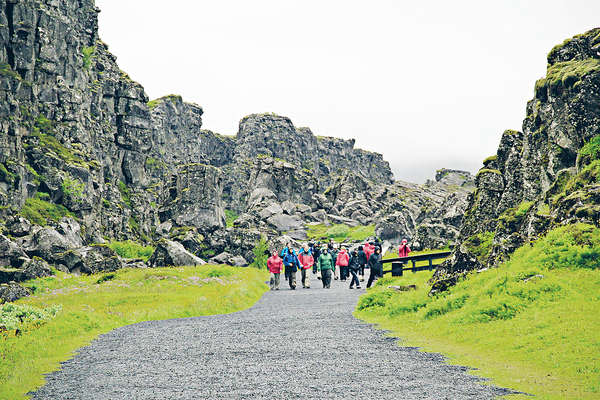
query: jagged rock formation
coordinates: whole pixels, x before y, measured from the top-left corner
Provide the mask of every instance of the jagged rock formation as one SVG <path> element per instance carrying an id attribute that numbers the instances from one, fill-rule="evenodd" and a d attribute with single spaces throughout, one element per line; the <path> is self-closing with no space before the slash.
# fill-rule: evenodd
<path id="1" fill-rule="evenodd" d="M 253 114 L 242 119 L 235 138 L 202 129 L 202 108 L 173 94 L 149 102 L 142 86 L 128 78 L 97 34 L 97 10 L 93 0 L 0 0 L 0 234 L 0 277 L 6 281 L 47 275 L 50 267 L 73 272 L 88 273 L 114 270 L 126 266 L 142 267 L 141 261 L 122 260 L 105 243 L 113 239 L 128 239 L 159 244 L 149 266 L 167 265 L 188 261 L 196 264 L 227 252 L 221 259 L 243 266 L 254 257 L 252 250 L 261 237 L 305 239 L 307 222 L 363 224 L 384 220 L 379 230 L 386 237 L 414 236 L 427 245 L 441 245 L 453 239 L 461 208 L 457 205 L 449 214 L 435 208 L 447 202 L 462 204 L 447 197 L 453 191 L 455 196 L 466 196 L 461 177 L 457 183 L 442 182 L 443 178 L 426 185 L 394 184 L 388 163 L 378 154 L 354 148 L 354 140 L 315 136 L 308 128 L 296 128 L 289 118 L 270 114 Z M 240 214 L 233 226 L 226 227 L 225 211 Z M 394 224 L 401 220 L 407 220 L 400 233 Z M 451 224 L 439 230 L 436 224 Z"/>
<path id="2" fill-rule="evenodd" d="M 598 223 L 600 215 L 600 187 L 599 183 L 600 135 L 600 27 L 567 40 L 549 53 L 547 75 L 535 83 L 535 96 L 527 105 L 527 115 L 523 123 L 523 132 L 509 130 L 504 132 L 496 155 L 487 158 L 476 178 L 476 190 L 471 196 L 460 234 L 460 242 L 449 261 L 436 271 L 434 279 L 444 286 L 443 280 L 476 269 L 496 266 L 523 244 L 537 238 L 555 225 L 579 222 Z"/>

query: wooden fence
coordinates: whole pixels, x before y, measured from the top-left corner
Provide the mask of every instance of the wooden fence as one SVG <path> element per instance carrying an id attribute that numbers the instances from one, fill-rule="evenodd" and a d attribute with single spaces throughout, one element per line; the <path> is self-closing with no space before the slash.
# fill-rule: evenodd
<path id="1" fill-rule="evenodd" d="M 445 259 L 451 254 L 450 250 L 446 252 L 443 252 L 424 254 L 412 256 L 387 259 L 382 260 L 382 263 L 391 263 L 392 269 L 383 271 L 383 274 L 392 273 L 392 276 L 403 276 L 404 271 L 410 271 L 414 272 L 435 269 L 439 264 L 434 264 L 433 260 Z M 419 266 L 415 265 L 420 261 L 428 261 L 427 265 Z M 412 263 L 412 267 L 407 267 L 408 263 Z"/>

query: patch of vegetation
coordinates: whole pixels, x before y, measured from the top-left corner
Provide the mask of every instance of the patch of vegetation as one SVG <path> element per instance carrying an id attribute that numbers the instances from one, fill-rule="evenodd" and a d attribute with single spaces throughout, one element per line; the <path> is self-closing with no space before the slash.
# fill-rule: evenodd
<path id="1" fill-rule="evenodd" d="M 233 225 L 234 221 L 238 218 L 238 214 L 234 211 L 233 210 L 225 209 L 226 225 L 228 227 L 233 227 Z"/>
<path id="2" fill-rule="evenodd" d="M 403 345 L 418 346 L 425 350 L 445 353 L 453 362 L 477 368 L 477 374 L 492 378 L 495 384 L 529 393 L 542 398 L 556 399 L 573 398 L 598 398 L 600 374 L 597 361 L 600 354 L 600 344 L 597 339 L 600 321 L 597 310 L 600 305 L 600 229 L 587 224 L 575 224 L 556 228 L 532 244 L 527 244 L 517 250 L 510 259 L 499 267 L 470 275 L 448 291 L 434 296 L 428 296 L 430 272 L 420 272 L 402 277 L 381 279 L 359 300 L 356 315 L 370 323 L 379 323 L 381 327 L 403 338 Z M 416 284 L 417 291 L 399 292 L 388 289 L 388 285 L 405 285 Z"/>
<path id="3" fill-rule="evenodd" d="M 150 109 L 154 109 L 157 105 L 163 101 L 168 100 L 170 100 L 173 104 L 177 104 L 177 102 L 182 102 L 183 100 L 181 96 L 179 95 L 171 94 L 149 101 L 147 104 Z"/>
<path id="4" fill-rule="evenodd" d="M 532 201 L 523 201 L 518 205 L 512 208 L 508 209 L 500 215 L 498 219 L 498 223 L 499 227 L 503 229 L 510 226 L 519 225 L 522 221 L 533 205 L 535 203 Z"/>
<path id="5" fill-rule="evenodd" d="M 56 222 L 60 221 L 64 217 L 70 217 L 75 218 L 75 215 L 62 205 L 55 204 L 45 200 L 50 197 L 47 193 L 38 192 L 34 198 L 27 199 L 19 214 L 33 223 L 39 225 L 44 226 L 48 225 L 49 220 Z"/>
<path id="6" fill-rule="evenodd" d="M 14 71 L 8 63 L 0 63 L 0 75 L 5 77 L 9 77 L 20 81 L 22 80 L 21 76 L 15 71 Z"/>
<path id="7" fill-rule="evenodd" d="M 200 316 L 235 312 L 249 307 L 255 303 L 268 288 L 264 283 L 268 276 L 266 272 L 250 268 L 238 268 L 222 266 L 204 266 L 200 267 L 142 269 L 125 269 L 117 271 L 112 279 L 101 284 L 96 284 L 104 275 L 77 276 L 58 272 L 56 277 L 44 278 L 26 283 L 27 286 L 37 286 L 36 294 L 14 303 L 20 307 L 28 306 L 44 309 L 61 306 L 62 310 L 44 324 L 18 336 L 8 335 L 0 339 L 0 352 L 2 359 L 0 363 L 0 398 L 18 400 L 27 398 L 27 393 L 44 384 L 44 375 L 61 367 L 59 363 L 71 357 L 75 350 L 88 344 L 100 335 L 119 327 L 143 321 Z"/>
<path id="8" fill-rule="evenodd" d="M 96 50 L 96 46 L 91 46 L 89 47 L 83 47 L 82 49 L 83 61 L 83 65 L 86 70 L 89 70 L 91 66 L 94 56 Z"/>
<path id="9" fill-rule="evenodd" d="M 486 164 L 492 161 L 496 161 L 497 159 L 497 155 L 493 155 L 491 156 L 490 156 L 483 160 L 483 164 Z"/>
<path id="10" fill-rule="evenodd" d="M 37 329 L 50 320 L 54 318 L 61 309 L 61 305 L 56 305 L 44 308 L 10 303 L 0 305 L 0 341 L 10 336 L 14 336 L 24 334 L 31 330 Z"/>
<path id="11" fill-rule="evenodd" d="M 479 261 L 483 264 L 487 258 L 492 246 L 494 237 L 494 232 L 487 231 L 472 236 L 466 239 L 464 243 L 468 250 L 476 256 Z"/>
<path id="12" fill-rule="evenodd" d="M 343 224 L 338 224 L 327 226 L 323 224 L 313 225 L 308 226 L 307 235 L 309 239 L 332 239 L 339 242 L 342 242 L 346 240 L 357 241 L 367 240 L 366 239 L 375 235 L 375 225 L 359 226 L 353 227 Z"/>
<path id="13" fill-rule="evenodd" d="M 499 170 L 495 169 L 493 169 L 483 168 L 479 170 L 476 175 L 477 177 L 483 174 L 488 173 L 492 173 L 498 175 L 502 175 L 502 174 Z"/>
<path id="14" fill-rule="evenodd" d="M 0 163 L 0 180 L 3 181 L 12 185 L 15 181 L 17 177 L 17 175 L 8 171 L 6 167 L 3 163 Z"/>
<path id="15" fill-rule="evenodd" d="M 48 119 L 43 116 L 38 116 L 35 120 L 31 135 L 38 138 L 40 144 L 43 148 L 52 152 L 58 157 L 68 164 L 76 165 L 84 167 L 88 167 L 84 160 L 71 149 L 67 148 L 54 137 L 55 133 L 55 122 Z"/>
<path id="16" fill-rule="evenodd" d="M 72 179 L 68 177 L 66 177 L 61 184 L 61 188 L 64 195 L 71 198 L 75 200 L 79 200 L 83 199 L 84 183 L 76 179 Z"/>
<path id="17" fill-rule="evenodd" d="M 124 182 L 120 181 L 118 183 L 118 188 L 121 195 L 122 201 L 130 208 L 132 208 L 131 195 L 130 190 Z"/>
<path id="18" fill-rule="evenodd" d="M 582 147 L 579 152 L 580 158 L 580 164 L 584 165 L 588 164 L 595 160 L 600 160 L 600 135 L 595 136 Z"/>
<path id="19" fill-rule="evenodd" d="M 156 247 L 150 246 L 145 246 L 139 243 L 130 240 L 124 241 L 116 241 L 112 240 L 108 245 L 111 249 L 117 253 L 121 257 L 127 259 L 141 259 L 145 262 L 147 261 L 154 251 Z"/>
<path id="20" fill-rule="evenodd" d="M 592 58 L 582 60 L 574 60 L 563 62 L 558 62 L 548 67 L 546 78 L 541 79 L 536 82 L 535 86 L 536 94 L 549 87 L 553 88 L 561 85 L 566 88 L 572 87 L 579 81 L 587 75 L 600 70 L 600 60 Z"/>
<path id="21" fill-rule="evenodd" d="M 266 269 L 266 265 L 268 257 L 269 257 L 268 252 L 269 249 L 267 241 L 261 237 L 260 241 L 256 243 L 256 244 L 253 250 L 254 259 L 250 266 L 259 269 Z"/>
<path id="22" fill-rule="evenodd" d="M 167 166 L 166 165 L 165 163 L 152 157 L 148 157 L 145 162 L 145 166 L 147 170 L 158 170 L 163 169 Z"/>

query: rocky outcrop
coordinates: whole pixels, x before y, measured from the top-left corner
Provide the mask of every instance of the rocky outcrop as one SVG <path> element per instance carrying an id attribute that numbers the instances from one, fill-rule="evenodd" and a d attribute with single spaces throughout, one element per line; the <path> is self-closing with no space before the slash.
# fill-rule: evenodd
<path id="1" fill-rule="evenodd" d="M 24 287 L 15 282 L 11 282 L 7 284 L 0 284 L 0 304 L 7 302 L 13 302 L 23 297 L 29 296 L 33 292 L 28 288 Z"/>
<path id="2" fill-rule="evenodd" d="M 186 250 L 181 243 L 163 239 L 158 242 L 155 250 L 148 261 L 148 266 L 153 267 L 189 266 L 197 266 L 205 264 L 204 261 Z"/>
<path id="3" fill-rule="evenodd" d="M 600 215 L 597 172 L 600 161 L 600 71 L 600 27 L 557 45 L 548 55 L 548 65 L 546 77 L 535 82 L 535 96 L 528 104 L 522 132 L 509 130 L 504 132 L 496 154 L 484 160 L 483 167 L 477 174 L 475 192 L 471 195 L 460 233 L 459 244 L 451 258 L 436 271 L 435 280 L 481 268 L 495 267 L 508 258 L 514 250 L 529 241 L 534 240 L 555 225 L 578 222 L 598 224 Z"/>

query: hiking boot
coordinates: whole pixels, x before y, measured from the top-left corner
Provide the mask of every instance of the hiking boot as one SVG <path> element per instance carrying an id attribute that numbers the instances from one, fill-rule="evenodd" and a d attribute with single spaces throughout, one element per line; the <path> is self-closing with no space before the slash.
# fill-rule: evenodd
<path id="1" fill-rule="evenodd" d="M 349 289 L 354 289 L 354 287 L 352 286 L 350 286 Z"/>

